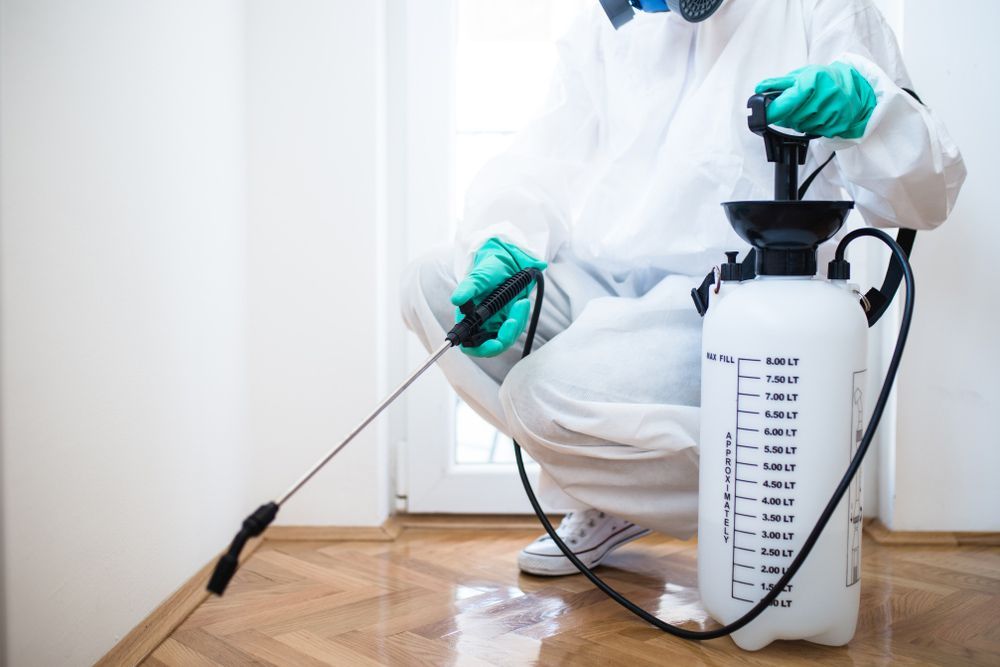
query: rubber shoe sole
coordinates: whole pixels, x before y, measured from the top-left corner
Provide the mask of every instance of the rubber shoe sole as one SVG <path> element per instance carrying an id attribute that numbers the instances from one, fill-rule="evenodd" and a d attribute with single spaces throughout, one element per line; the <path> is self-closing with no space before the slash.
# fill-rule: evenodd
<path id="1" fill-rule="evenodd" d="M 518 567 L 524 573 L 539 576 L 562 576 L 580 573 L 579 571 L 561 552 L 556 554 L 546 554 L 531 552 L 526 549 L 521 551 L 518 557 Z M 601 543 L 579 552 L 573 552 L 588 568 L 593 568 L 599 565 L 604 558 L 613 551 L 627 543 L 647 535 L 652 531 L 633 524 L 609 536 Z"/>

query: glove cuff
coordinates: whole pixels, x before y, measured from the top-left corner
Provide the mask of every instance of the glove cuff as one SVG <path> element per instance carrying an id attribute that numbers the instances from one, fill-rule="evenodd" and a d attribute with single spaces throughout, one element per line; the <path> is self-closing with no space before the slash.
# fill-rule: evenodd
<path id="1" fill-rule="evenodd" d="M 514 245 L 503 241 L 496 237 L 492 237 L 485 242 L 476 253 L 475 259 L 477 263 L 488 256 L 493 256 L 510 268 L 513 273 L 528 268 L 535 268 L 543 270 L 547 267 L 547 263 L 533 257 Z"/>
<path id="2" fill-rule="evenodd" d="M 845 133 L 846 138 L 858 138 L 863 136 L 868 122 L 874 112 L 877 102 L 877 97 L 872 85 L 862 73 L 852 66 L 845 64 L 843 65 L 849 68 L 853 87 L 859 99 L 863 112 L 854 124 Z"/>

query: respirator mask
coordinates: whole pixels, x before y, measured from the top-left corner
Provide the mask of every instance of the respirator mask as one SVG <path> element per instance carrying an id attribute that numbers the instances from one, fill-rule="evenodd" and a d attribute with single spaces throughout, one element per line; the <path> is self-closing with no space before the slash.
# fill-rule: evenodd
<path id="1" fill-rule="evenodd" d="M 699 22 L 708 18 L 718 10 L 724 0 L 600 0 L 601 5 L 616 30 L 633 18 L 637 10 L 647 12 L 662 12 L 671 11 L 678 14 L 686 20 L 693 23 Z"/>

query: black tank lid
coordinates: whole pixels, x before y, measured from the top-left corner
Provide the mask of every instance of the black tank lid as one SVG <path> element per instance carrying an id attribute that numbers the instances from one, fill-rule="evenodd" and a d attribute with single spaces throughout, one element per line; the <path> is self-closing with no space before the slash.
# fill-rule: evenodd
<path id="1" fill-rule="evenodd" d="M 727 217 L 738 235 L 757 250 L 756 271 L 758 275 L 785 276 L 811 276 L 817 273 L 817 247 L 833 237 L 842 226 L 854 205 L 852 201 L 737 201 L 723 203 Z"/>

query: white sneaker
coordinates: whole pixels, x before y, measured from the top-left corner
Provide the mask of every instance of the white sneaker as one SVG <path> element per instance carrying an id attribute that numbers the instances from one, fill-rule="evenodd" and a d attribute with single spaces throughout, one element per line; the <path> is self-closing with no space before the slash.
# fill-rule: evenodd
<path id="1" fill-rule="evenodd" d="M 568 512 L 556 530 L 559 536 L 581 561 L 589 568 L 597 566 L 605 556 L 624 544 L 649 534 L 649 530 L 594 509 Z M 577 568 L 569 561 L 551 538 L 546 533 L 527 546 L 518 555 L 518 565 L 521 571 L 530 574 L 544 576 L 558 576 L 578 573 Z"/>

